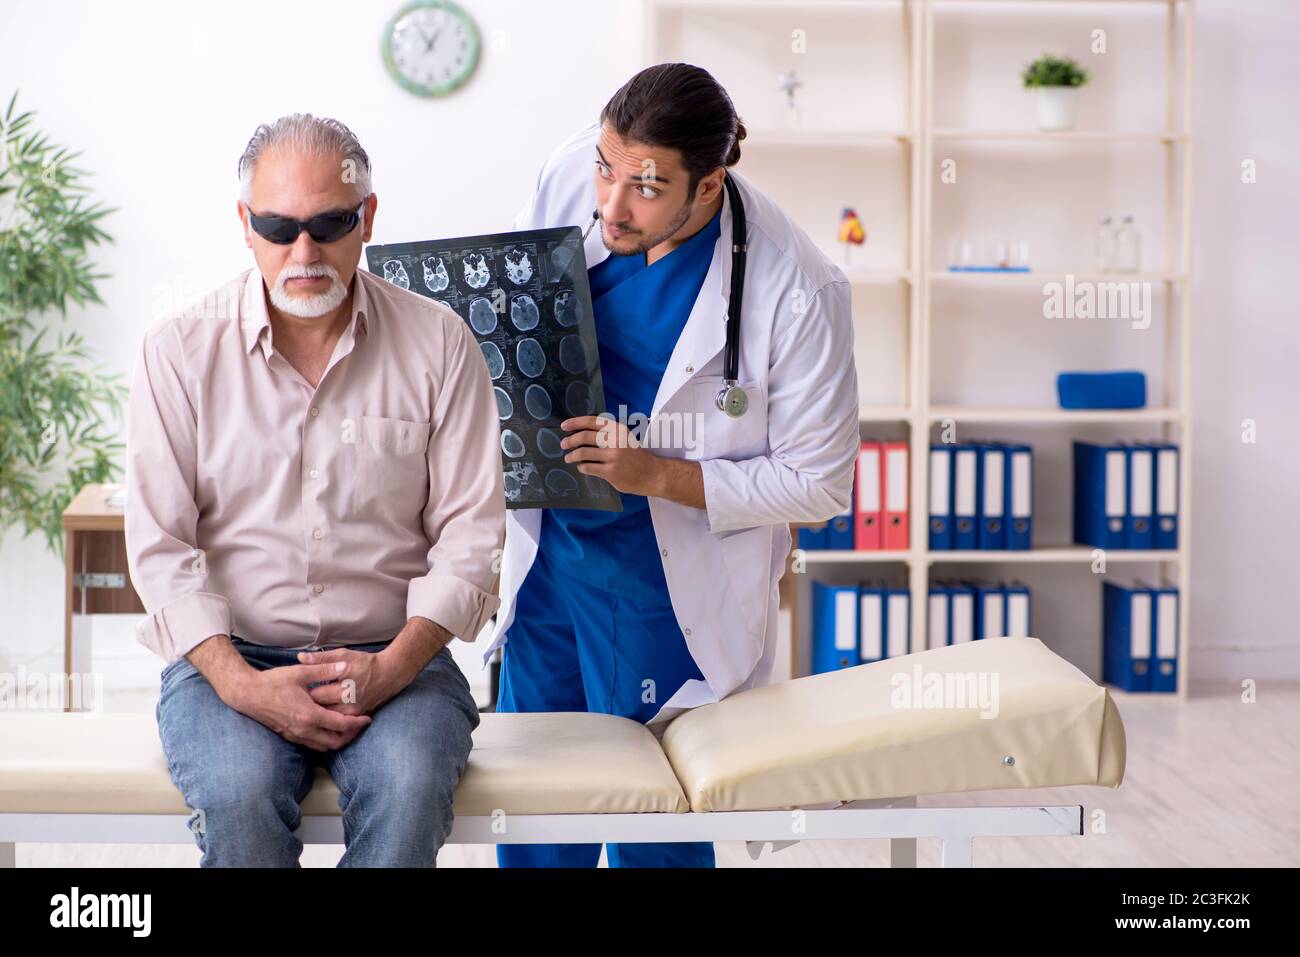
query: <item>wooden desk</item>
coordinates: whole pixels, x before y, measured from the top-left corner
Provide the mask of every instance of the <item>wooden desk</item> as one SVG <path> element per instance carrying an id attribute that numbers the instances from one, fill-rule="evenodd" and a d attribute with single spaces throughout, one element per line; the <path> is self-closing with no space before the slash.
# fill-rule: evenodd
<path id="1" fill-rule="evenodd" d="M 63 513 L 62 522 L 65 538 L 65 676 L 71 676 L 73 665 L 73 614 L 143 614 L 146 610 L 131 585 L 128 569 L 124 530 L 124 510 L 108 506 L 107 499 L 121 487 L 117 485 L 87 485 L 79 492 Z M 65 711 L 71 704 L 70 695 L 65 701 Z"/>

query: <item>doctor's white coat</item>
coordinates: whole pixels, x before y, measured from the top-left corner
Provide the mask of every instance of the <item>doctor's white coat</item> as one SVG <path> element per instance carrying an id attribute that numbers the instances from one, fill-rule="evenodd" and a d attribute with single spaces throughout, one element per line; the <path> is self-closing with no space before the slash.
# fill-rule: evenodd
<path id="1" fill-rule="evenodd" d="M 675 615 L 705 681 L 690 680 L 664 703 L 648 724 L 657 726 L 684 710 L 772 680 L 778 619 L 777 587 L 791 544 L 788 523 L 823 521 L 848 509 L 859 438 L 859 405 L 848 280 L 780 209 L 746 180 L 730 171 L 741 191 L 747 218 L 748 245 L 740 340 L 739 383 L 749 395 L 749 411 L 735 420 L 717 409 L 713 400 L 721 385 L 731 258 L 731 209 L 724 192 L 720 236 L 704 283 L 667 365 L 650 413 L 700 413 L 700 428 L 692 449 L 657 448 L 655 453 L 700 461 L 707 508 L 702 510 L 651 496 L 649 507 Z M 592 124 L 558 148 L 541 169 L 534 194 L 514 223 L 515 230 L 589 224 L 595 204 L 594 166 L 598 124 Z M 541 509 L 510 509 L 499 583 L 502 606 L 482 633 L 491 635 L 484 661 L 504 642 L 515 613 L 515 597 L 536 555 L 542 516 Z M 585 251 L 588 268 L 608 257 L 598 225 L 587 237 Z"/>

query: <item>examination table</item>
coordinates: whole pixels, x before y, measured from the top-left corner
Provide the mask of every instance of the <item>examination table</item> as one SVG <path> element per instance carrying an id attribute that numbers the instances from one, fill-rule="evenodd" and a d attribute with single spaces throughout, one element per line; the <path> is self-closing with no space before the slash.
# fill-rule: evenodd
<path id="1" fill-rule="evenodd" d="M 769 841 L 775 850 L 801 840 L 890 838 L 892 866 L 915 866 L 915 838 L 940 838 L 943 866 L 971 866 L 973 837 L 1084 834 L 1081 805 L 917 807 L 916 796 L 976 791 L 1121 784 L 1125 763 L 1125 733 L 1111 695 L 1035 638 L 994 638 L 955 645 L 749 690 L 680 715 L 662 730 L 662 738 L 632 719 L 589 713 L 484 714 L 455 801 L 456 820 L 448 843 L 546 843 L 744 840 L 755 859 Z M 189 810 L 170 778 L 153 714 L 0 712 L 0 866 L 14 866 L 16 842 L 190 843 Z M 343 843 L 337 788 L 322 767 L 306 799 L 298 835 L 304 843 Z"/>

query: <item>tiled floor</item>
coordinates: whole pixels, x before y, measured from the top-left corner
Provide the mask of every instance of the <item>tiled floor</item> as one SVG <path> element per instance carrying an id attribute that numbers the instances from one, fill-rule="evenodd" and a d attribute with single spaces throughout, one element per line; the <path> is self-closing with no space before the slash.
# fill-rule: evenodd
<path id="1" fill-rule="evenodd" d="M 974 845 L 975 866 L 1176 866 L 1300 866 L 1300 822 L 1293 810 L 1300 793 L 1300 686 L 1260 688 L 1257 703 L 1245 703 L 1236 689 L 1199 689 L 1183 704 L 1171 698 L 1115 694 L 1126 727 L 1128 756 L 1125 780 L 1120 789 L 1068 788 L 1032 792 L 1032 803 L 1084 805 L 1086 837 L 978 839 Z M 18 866 L 196 866 L 200 853 L 192 846 L 18 845 Z M 719 866 L 887 866 L 886 840 L 843 842 L 805 842 L 751 862 L 743 844 L 731 842 L 716 846 Z M 440 855 L 440 866 L 495 866 L 495 851 L 488 846 L 447 846 Z M 1026 803 L 1027 792 L 1005 791 L 920 799 L 920 805 Z M 342 853 L 342 846 L 312 846 L 303 851 L 303 866 L 334 866 Z M 110 710 L 153 709 L 153 696 L 116 694 L 107 699 Z M 938 865 L 938 841 L 918 841 L 919 865 Z"/>

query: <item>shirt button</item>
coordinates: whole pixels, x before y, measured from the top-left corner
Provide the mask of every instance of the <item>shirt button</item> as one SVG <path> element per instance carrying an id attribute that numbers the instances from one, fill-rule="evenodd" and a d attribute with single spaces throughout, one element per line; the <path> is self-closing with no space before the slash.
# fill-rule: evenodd
<path id="1" fill-rule="evenodd" d="M 309 471 L 309 478 L 315 479 L 319 477 L 319 470 L 314 468 Z"/>
<path id="2" fill-rule="evenodd" d="M 324 588 L 323 584 L 317 584 L 313 585 L 313 591 L 318 594 L 322 592 Z"/>
<path id="3" fill-rule="evenodd" d="M 667 549 L 662 549 L 661 552 L 662 556 L 667 557 L 668 553 Z"/>
<path id="4" fill-rule="evenodd" d="M 319 411 L 320 411 L 318 407 L 314 406 L 310 408 L 310 414 L 313 418 L 319 416 Z"/>
<path id="5" fill-rule="evenodd" d="M 313 529 L 312 535 L 313 539 L 319 540 L 319 539 L 323 538 L 324 534 L 323 530 L 319 528 Z M 318 588 L 319 591 L 319 585 Z"/>
<path id="6" fill-rule="evenodd" d="M 685 368 L 685 370 L 689 375 L 689 373 L 693 373 L 693 366 L 689 365 Z"/>
<path id="7" fill-rule="evenodd" d="M 689 627 L 684 629 L 683 633 L 688 636 L 691 635 L 691 630 Z"/>

